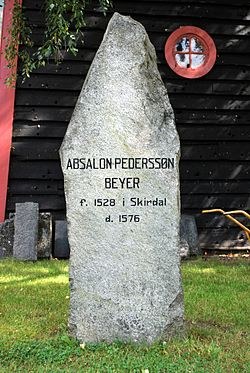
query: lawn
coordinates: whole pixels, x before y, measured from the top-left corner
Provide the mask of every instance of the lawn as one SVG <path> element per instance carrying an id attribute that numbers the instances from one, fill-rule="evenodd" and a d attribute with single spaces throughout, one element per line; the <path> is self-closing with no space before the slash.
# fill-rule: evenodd
<path id="1" fill-rule="evenodd" d="M 81 346 L 67 335 L 67 323 L 69 300 L 68 277 L 68 262 L 55 260 L 32 263 L 23 263 L 10 260 L 0 260 L 0 372 L 52 372 L 136 372 L 140 373 L 167 372 L 250 372 L 249 334 L 250 328 L 250 284 L 249 261 L 220 262 L 215 260 L 204 261 L 200 259 L 183 263 L 182 270 L 184 288 L 186 323 L 187 332 L 185 339 L 168 342 L 155 343 L 153 346 L 116 343 L 109 345 L 104 343 L 95 345 Z"/>

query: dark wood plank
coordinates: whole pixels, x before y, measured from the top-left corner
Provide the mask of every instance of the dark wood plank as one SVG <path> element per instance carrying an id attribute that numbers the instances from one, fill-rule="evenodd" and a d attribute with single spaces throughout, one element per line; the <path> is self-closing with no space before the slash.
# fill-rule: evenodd
<path id="1" fill-rule="evenodd" d="M 210 111 L 206 110 L 180 110 L 175 108 L 175 116 L 177 124 L 186 124 L 205 125 L 209 124 L 236 125 L 246 125 L 250 124 L 250 112 L 246 111 L 228 110 L 214 110 Z M 69 122 L 73 112 L 73 108 L 58 107 L 20 106 L 16 105 L 15 108 L 15 120 L 43 121 L 62 121 Z"/>
<path id="2" fill-rule="evenodd" d="M 221 94 L 246 96 L 250 95 L 250 86 L 248 82 L 237 81 L 233 82 L 229 81 L 221 81 L 217 82 L 215 81 L 193 80 L 184 80 L 169 79 L 166 83 L 167 88 L 169 93 L 189 93 L 193 94 L 199 93 L 203 94 L 216 95 Z M 23 83 L 21 83 L 21 77 L 18 81 L 17 87 L 23 89 L 63 90 L 75 90 L 79 92 L 84 81 L 83 77 L 64 75 L 66 76 L 56 75 L 32 74 L 30 79 L 28 79 Z"/>
<path id="3" fill-rule="evenodd" d="M 250 133 L 249 126 L 222 126 L 211 125 L 207 126 L 191 125 L 193 126 L 181 124 L 177 127 L 181 140 L 190 141 L 249 141 Z M 44 138 L 63 137 L 67 128 L 67 122 L 35 122 L 15 121 L 13 131 L 13 137 L 35 137 Z"/>
<path id="4" fill-rule="evenodd" d="M 245 194 L 249 193 L 250 187 L 250 181 L 212 181 L 214 182 L 200 181 L 195 182 L 193 181 L 182 181 L 180 186 L 182 195 L 208 195 L 227 194 L 234 198 L 241 194 Z M 48 181 L 44 180 L 28 179 L 11 179 L 8 189 L 10 194 L 31 194 L 29 193 L 38 194 L 54 194 L 63 192 L 63 180 L 52 180 Z M 201 220 L 206 222 L 214 218 L 218 218 L 225 223 L 230 223 L 230 221 L 224 217 L 217 214 L 203 214 Z M 244 216 L 242 219 L 245 220 Z M 200 226 L 205 226 L 204 224 Z"/>
<path id="5" fill-rule="evenodd" d="M 208 245 L 201 247 L 201 248 L 203 252 L 203 260 L 205 256 L 208 261 L 209 257 L 214 258 L 215 256 L 219 256 L 226 255 L 226 260 L 230 260 L 232 258 L 227 256 L 228 254 L 232 254 L 235 255 L 239 253 L 242 254 L 246 254 L 250 251 L 250 246 L 247 242 L 244 246 L 240 246 L 239 242 L 237 241 L 230 242 L 230 244 L 227 240 L 228 244 L 223 244 L 225 246 L 221 246 L 222 244 L 220 244 L 212 246 L 211 245 L 207 246 Z"/>
<path id="6" fill-rule="evenodd" d="M 220 36 L 214 35 L 213 37 L 217 50 L 217 54 L 224 53 L 248 53 L 250 45 L 250 41 L 248 37 L 240 36 L 234 36 L 226 35 Z M 104 34 L 104 30 L 86 30 L 84 32 L 83 39 L 79 40 L 77 44 L 79 48 L 83 47 L 89 49 L 93 48 L 96 49 L 100 46 Z M 155 47 L 157 51 L 164 51 L 165 43 L 171 32 L 163 31 L 161 32 L 149 32 L 149 37 L 151 41 Z M 39 46 L 42 45 L 44 38 L 44 30 L 39 28 L 35 28 L 32 35 L 35 45 Z"/>
<path id="7" fill-rule="evenodd" d="M 17 161 L 11 157 L 10 168 L 10 179 L 25 179 L 48 180 L 63 180 L 62 170 L 59 162 L 55 160 L 51 161 L 41 160 L 43 161 Z"/>
<path id="8" fill-rule="evenodd" d="M 228 160 L 233 161 L 245 161 L 250 160 L 250 150 L 249 141 L 247 142 L 241 142 L 240 144 L 237 142 L 229 142 L 225 143 L 221 142 L 221 143 L 217 142 L 216 144 L 205 144 L 207 143 L 199 144 L 201 143 L 195 144 L 190 144 L 182 143 L 181 150 L 181 159 L 186 160 L 213 160 L 224 161 Z"/>
<path id="9" fill-rule="evenodd" d="M 175 116 L 177 124 L 184 124 L 207 125 L 211 124 L 234 125 L 250 125 L 250 112 L 246 111 L 226 110 L 209 111 L 205 110 L 179 110 L 175 109 Z M 36 122 L 39 121 L 62 121 L 69 122 L 73 112 L 73 107 L 69 108 L 61 107 L 57 107 L 21 106 L 15 105 L 15 120 L 27 120 Z"/>
<path id="10" fill-rule="evenodd" d="M 246 53 L 250 44 L 249 38 L 243 37 L 237 36 L 239 37 L 224 36 L 220 36 L 214 35 L 213 37 L 217 50 L 217 54 L 224 53 Z M 166 40 L 171 33 L 167 33 L 163 34 L 159 32 L 157 33 L 149 33 L 150 40 L 155 45 L 156 50 L 164 50 L 164 45 L 165 47 Z M 88 32 L 86 32 L 86 45 L 90 44 Z M 97 40 L 99 40 L 98 35 L 96 33 Z"/>
<path id="11" fill-rule="evenodd" d="M 205 110 L 197 110 L 199 109 L 191 110 L 178 110 L 175 108 L 175 115 L 177 124 L 194 124 L 201 125 L 212 124 L 216 123 L 217 124 L 230 125 L 235 124 L 235 125 L 239 124 L 243 124 L 245 125 L 250 124 L 250 112 L 246 112 L 235 110 L 216 110 L 218 111 L 212 110 L 211 111 Z"/>
<path id="12" fill-rule="evenodd" d="M 85 58 L 80 56 L 84 56 L 84 52 L 79 55 L 83 60 L 74 59 L 70 60 L 66 60 L 61 64 L 57 65 L 52 61 L 45 67 L 36 70 L 36 72 L 40 74 L 75 75 L 85 76 L 89 68 L 91 59 L 88 63 Z M 250 70 L 249 66 L 241 66 L 241 56 L 242 55 L 238 54 L 238 62 L 235 67 L 235 65 L 219 65 L 217 62 L 214 67 L 202 80 L 206 79 L 227 80 L 250 80 Z M 159 52 L 160 58 L 159 69 L 163 78 L 167 80 L 170 79 L 180 79 L 168 66 L 164 59 L 163 55 L 164 43 L 160 48 Z M 92 44 L 95 40 L 96 34 L 92 35 L 92 34 L 88 36 Z M 97 48 L 99 45 L 101 40 L 101 36 L 95 46 L 94 44 L 91 48 Z M 246 44 L 244 47 L 244 52 L 248 51 Z M 91 47 L 87 45 L 87 39 L 84 47 L 89 48 Z"/>
<path id="13" fill-rule="evenodd" d="M 78 76 L 82 79 L 84 79 L 87 73 L 89 68 L 89 64 L 84 63 L 81 61 L 71 60 L 73 61 L 65 61 L 58 65 L 53 62 L 46 66 L 47 67 L 40 68 L 35 71 L 38 74 L 54 75 L 61 76 L 70 75 Z M 202 77 L 202 80 L 214 80 L 225 81 L 230 80 L 239 81 L 250 80 L 250 68 L 247 66 L 243 67 L 239 66 L 231 66 L 215 65 L 213 68 L 206 76 Z M 183 80 L 170 69 L 166 63 L 165 65 L 161 64 L 159 66 L 159 70 L 161 74 L 163 80 L 165 84 L 170 80 Z"/>
<path id="14" fill-rule="evenodd" d="M 234 198 L 234 195 L 247 194 L 250 190 L 250 180 L 233 180 L 219 181 L 215 180 L 211 181 L 198 180 L 194 181 L 188 180 L 182 180 L 180 187 L 182 194 L 201 194 L 205 195 L 212 194 L 229 194 L 233 195 L 232 198 Z"/>
<path id="15" fill-rule="evenodd" d="M 249 58 L 250 54 L 249 54 L 247 49 L 245 49 L 243 53 L 233 52 L 232 53 L 227 51 L 226 52 L 220 51 L 217 50 L 216 62 L 215 67 L 220 66 L 220 68 L 227 66 L 235 67 L 244 69 L 245 67 L 250 66 Z M 164 65 L 162 66 L 166 65 L 166 61 L 164 52 L 164 48 L 160 48 L 162 49 L 157 50 L 157 54 L 158 64 L 159 66 Z M 68 59 L 72 59 L 69 54 L 67 56 Z M 80 55 L 84 55 L 82 54 L 83 53 L 79 54 L 79 59 L 81 59 Z M 78 59 L 77 56 L 76 59 Z"/>
<path id="16" fill-rule="evenodd" d="M 63 63 L 59 64 L 55 64 L 54 61 L 50 61 L 50 62 L 47 66 L 39 68 L 40 69 L 35 70 L 36 73 L 50 75 L 70 75 L 81 76 L 85 77 L 88 71 L 90 64 L 91 63 L 84 63 L 86 62 L 71 60 L 73 61 L 64 61 Z M 21 65 L 19 67 L 21 70 Z"/>
<path id="17" fill-rule="evenodd" d="M 63 76 L 39 74 L 32 74 L 30 79 L 26 79 L 22 84 L 21 76 L 18 80 L 17 85 L 18 90 L 21 89 L 32 89 L 53 90 L 58 90 L 77 91 L 79 93 L 84 81 L 84 77 L 74 76 L 67 75 Z"/>
<path id="18" fill-rule="evenodd" d="M 249 95 L 250 91 L 249 89 L 250 85 L 248 82 L 246 84 L 244 81 L 240 82 L 236 81 L 232 83 L 233 82 L 227 82 L 219 81 L 217 82 L 213 82 L 212 85 L 212 90 L 213 94 L 227 94 L 228 96 L 229 92 L 232 94 Z"/>
<path id="19" fill-rule="evenodd" d="M 29 123 L 21 121 L 15 121 L 14 123 L 13 134 L 13 138 L 32 137 L 32 138 L 36 137 L 43 138 L 63 138 L 65 134 L 67 127 L 67 123 L 65 122 L 29 122 Z"/>
<path id="20" fill-rule="evenodd" d="M 19 89 L 16 94 L 16 100 L 15 98 L 16 105 L 23 106 L 30 106 L 34 105 L 39 106 L 39 105 L 44 106 L 53 106 L 74 107 L 76 103 L 78 96 L 78 92 L 72 91 L 66 91 L 68 90 L 58 92 L 58 91 L 33 90 L 32 89 L 26 90 Z"/>
<path id="21" fill-rule="evenodd" d="M 15 120 L 27 120 L 36 122 L 41 121 L 64 121 L 68 123 L 73 113 L 73 107 L 71 108 L 59 107 L 61 108 L 53 107 L 47 107 L 23 106 L 19 106 L 15 105 L 15 111 L 14 116 Z"/>
<path id="22" fill-rule="evenodd" d="M 22 141 L 13 141 L 12 144 L 11 155 L 21 160 L 59 160 L 59 149 L 62 143 L 62 139 L 47 139 L 44 141 L 41 139 L 37 139 L 33 138 L 27 140 L 26 138 Z"/>
<path id="23" fill-rule="evenodd" d="M 142 23 L 148 32 L 171 32 L 180 27 L 180 26 L 191 25 L 196 26 L 206 30 L 206 31 L 212 35 L 246 36 L 249 34 L 250 28 L 249 24 L 243 19 L 237 22 L 230 22 L 226 19 L 219 20 L 203 19 L 196 18 L 191 16 L 179 17 L 168 15 L 163 16 L 159 15 L 156 17 L 152 15 L 149 17 L 134 13 L 133 18 Z M 91 30 L 96 31 L 105 30 L 112 14 L 108 14 L 106 17 L 99 13 L 95 12 L 86 12 L 85 22 L 86 20 L 86 30 Z M 24 9 L 24 14 L 30 25 L 36 28 L 39 27 L 44 27 L 45 21 L 44 12 L 39 10 Z"/>
<path id="24" fill-rule="evenodd" d="M 171 3 L 175 3 L 177 4 L 182 3 L 187 4 L 206 4 L 213 5 L 215 6 L 219 4 L 220 5 L 228 6 L 228 5 L 237 7 L 244 6 L 249 6 L 249 4 L 248 0 L 189 0 L 187 3 L 187 0 L 172 0 Z M 44 0 L 24 0 L 23 3 L 24 7 L 30 9 L 36 9 L 40 10 L 43 6 L 44 4 Z M 141 3 L 152 2 L 152 0 L 137 0 L 138 3 Z M 116 3 L 120 3 L 125 2 L 128 0 L 116 0 Z M 161 3 L 166 4 L 166 0 L 159 0 L 158 3 Z M 97 0 L 93 1 L 94 6 L 98 6 Z"/>
<path id="25" fill-rule="evenodd" d="M 180 163 L 180 170 L 181 180 L 204 180 L 208 181 L 215 180 L 250 180 L 250 166 L 249 162 L 231 161 L 230 162 L 226 161 L 205 161 L 201 162 L 195 161 L 183 161 L 183 159 Z"/>
<path id="26" fill-rule="evenodd" d="M 208 161 L 204 162 L 186 161 L 181 161 L 180 166 L 181 181 L 190 180 L 194 180 L 198 181 L 203 180 L 207 181 L 220 180 L 226 181 L 231 180 L 250 180 L 250 164 L 241 163 L 236 161 L 226 162 Z M 40 160 L 42 161 L 17 161 L 12 156 L 10 167 L 10 179 L 26 179 L 48 180 L 52 179 L 59 180 L 63 179 L 60 163 L 56 160 L 50 161 Z"/>
<path id="27" fill-rule="evenodd" d="M 178 125 L 177 129 L 181 140 L 190 141 L 246 141 L 250 142 L 250 130 L 249 126 L 226 126 L 220 125 L 222 126 L 212 125 L 207 126 L 191 125 L 193 126 L 187 125 Z"/>
<path id="28" fill-rule="evenodd" d="M 168 79 L 166 82 L 166 86 L 170 94 L 175 93 L 203 94 L 209 95 L 217 97 L 217 95 L 228 95 L 229 97 L 238 96 L 250 96 L 250 85 L 248 82 L 240 81 L 207 81 L 199 79 L 193 80 L 184 80 Z M 63 90 L 80 92 L 82 86 L 84 81 L 84 77 L 68 75 L 54 75 L 36 74 L 32 74 L 30 79 L 27 79 L 23 84 L 21 78 L 18 79 L 17 87 L 23 89 L 32 89 L 53 90 Z"/>
<path id="29" fill-rule="evenodd" d="M 194 26 L 200 27 L 212 35 L 246 36 L 247 36 L 250 30 L 250 26 L 242 20 L 242 24 L 237 24 L 230 22 L 226 19 L 221 20 L 220 22 L 212 20 L 203 19 L 188 17 L 183 18 L 175 17 L 167 15 L 165 16 L 158 15 L 157 17 L 151 16 L 143 16 L 138 14 L 133 16 L 134 19 L 143 24 L 147 31 L 148 32 L 160 32 L 169 33 L 175 30 L 181 26 L 184 26 L 192 24 Z M 88 29 L 94 30 L 105 30 L 110 16 L 106 17 L 100 16 L 96 15 L 86 17 L 86 25 Z"/>
<path id="30" fill-rule="evenodd" d="M 139 14 L 162 15 L 171 15 L 180 17 L 183 16 L 188 16 L 200 18 L 225 19 L 232 19 L 236 20 L 241 19 L 248 20 L 250 19 L 249 12 L 249 6 L 234 7 L 229 5 L 227 6 L 221 5 L 216 5 L 216 12 L 214 4 L 204 6 L 204 4 L 196 4 L 188 7 L 187 4 L 177 4 L 174 2 L 159 2 L 161 1 L 147 2 L 126 1 L 124 2 L 114 2 L 114 10 L 122 13 L 123 14 Z"/>
<path id="31" fill-rule="evenodd" d="M 173 3 L 177 3 L 175 4 L 183 3 L 188 6 L 190 6 L 190 4 L 208 4 L 213 5 L 216 7 L 217 4 L 228 6 L 228 5 L 236 7 L 242 6 L 248 6 L 249 8 L 249 1 L 247 0 L 200 0 L 173 0 L 168 2 Z M 152 0 L 135 0 L 139 2 L 137 3 L 152 2 Z M 166 3 L 169 0 L 158 0 L 158 2 Z M 116 0 L 119 2 L 125 2 L 128 0 Z M 32 0 L 27 0 L 30 1 Z"/>
<path id="32" fill-rule="evenodd" d="M 63 180 L 35 180 L 20 179 L 18 180 L 11 180 L 8 186 L 8 190 L 9 196 L 16 195 L 31 195 L 29 194 L 34 195 L 38 194 L 43 195 L 63 195 L 64 193 Z"/>
<path id="33" fill-rule="evenodd" d="M 250 71 L 248 67 L 234 66 L 223 66 L 215 65 L 212 69 L 208 74 L 201 78 L 202 80 L 227 81 L 225 80 L 235 81 L 239 81 L 250 80 Z M 165 66 L 161 65 L 159 66 L 159 70 L 161 74 L 163 80 L 165 84 L 166 84 L 169 79 L 180 79 L 178 80 L 182 79 L 176 75 L 168 66 L 167 63 Z"/>
<path id="34" fill-rule="evenodd" d="M 168 92 L 171 98 L 173 93 L 183 94 L 187 94 L 191 95 L 195 98 L 195 94 L 208 95 L 215 98 L 219 95 L 226 95 L 225 99 L 230 97 L 234 97 L 233 95 L 239 95 L 248 97 L 250 94 L 250 85 L 248 82 L 240 81 L 215 81 L 195 80 L 189 79 L 191 80 L 169 80 L 165 82 Z M 238 96 L 234 98 L 237 100 Z"/>
<path id="35" fill-rule="evenodd" d="M 238 228 L 237 225 L 233 222 L 224 216 L 218 213 L 201 214 L 201 209 L 198 213 L 197 211 L 191 214 L 195 216 L 196 223 L 199 230 L 204 229 L 222 228 L 227 229 L 235 228 L 237 227 L 237 229 L 241 230 L 241 228 Z M 238 215 L 234 217 L 236 217 L 238 221 L 239 221 L 247 227 L 249 226 L 249 221 L 248 219 L 241 216 L 242 215 Z"/>
<path id="36" fill-rule="evenodd" d="M 188 160 L 205 161 L 214 160 L 223 161 L 227 160 L 240 161 L 245 161 L 250 160 L 250 147 L 248 142 L 239 144 L 238 142 L 220 142 L 222 143 L 209 144 L 205 143 L 201 144 L 199 143 L 189 144 L 183 143 L 181 147 L 181 160 Z M 47 159 L 58 159 L 58 151 L 62 141 L 62 139 L 56 139 L 50 138 L 45 140 L 37 138 L 28 139 L 24 139 L 14 140 L 12 144 L 12 155 L 19 158 L 28 160 Z"/>
<path id="37" fill-rule="evenodd" d="M 239 248 L 245 249 L 243 247 L 250 249 L 250 245 L 247 243 L 245 243 L 238 239 L 239 234 L 241 229 L 235 229 L 231 228 L 229 229 L 220 229 L 202 230 L 199 234 L 199 246 L 203 249 L 220 249 L 225 248 L 228 250 L 235 250 L 233 249 L 239 250 Z"/>
<path id="38" fill-rule="evenodd" d="M 179 109 L 190 109 L 188 110 L 199 108 L 201 111 L 202 109 L 207 110 L 211 109 L 218 110 L 250 110 L 250 104 L 248 96 L 243 96 L 233 97 L 229 95 L 219 96 L 213 97 L 207 95 L 193 94 L 191 99 L 190 95 L 183 94 L 177 93 L 179 94 L 175 94 L 171 93 L 171 102 L 174 108 Z"/>
<path id="39" fill-rule="evenodd" d="M 239 67 L 250 66 L 250 57 L 249 59 L 250 54 L 247 48 L 245 48 L 244 53 L 234 53 L 224 52 L 220 50 L 218 54 L 217 53 L 216 65 L 235 65 Z M 85 45 L 78 45 L 78 52 L 76 56 L 75 56 L 68 52 L 64 51 L 62 53 L 65 61 L 80 61 L 83 63 L 88 63 L 92 62 L 96 52 L 96 48 L 89 48 Z M 157 54 L 159 65 L 164 64 L 165 66 L 166 62 L 164 54 L 164 49 L 162 48 L 157 51 Z M 33 53 L 37 50 L 34 48 L 30 48 L 31 53 Z M 22 49 L 22 47 L 19 48 Z"/>
<path id="40" fill-rule="evenodd" d="M 206 95 L 193 95 L 191 101 L 189 95 L 178 93 L 171 93 L 170 100 L 175 109 L 187 109 L 189 110 L 197 108 L 207 110 L 213 109 L 214 110 L 232 110 L 236 109 L 237 111 L 246 110 L 250 110 L 250 102 L 248 96 L 237 96 L 237 98 L 233 96 L 224 95 L 213 97 Z M 29 90 L 19 89 L 16 94 L 16 105 L 21 106 L 34 106 L 32 105 L 40 106 L 53 106 L 74 107 L 76 103 L 79 93 L 79 91 L 57 90 L 34 90 L 30 88 Z"/>
<path id="41" fill-rule="evenodd" d="M 39 204 L 39 208 L 41 212 L 44 211 L 64 210 L 65 208 L 65 200 L 63 195 L 35 195 L 37 194 L 25 195 L 27 194 L 21 195 L 22 194 L 18 195 L 15 195 L 7 198 L 7 209 L 13 211 L 15 208 L 15 204 L 17 203 L 30 202 L 35 202 Z"/>
<path id="42" fill-rule="evenodd" d="M 224 52 L 221 50 L 217 53 L 216 65 L 234 65 L 243 67 L 246 66 L 250 66 L 249 57 L 250 55 L 246 47 L 243 53 L 229 53 L 228 51 Z M 68 52 L 63 51 L 63 57 L 65 61 L 74 61 L 91 62 L 93 59 L 96 52 L 96 48 L 89 48 L 85 45 L 84 47 L 78 46 L 78 52 L 76 56 L 73 55 Z M 157 52 L 157 54 L 159 65 L 164 64 L 165 66 L 166 62 L 164 52 L 164 48 L 161 47 Z M 35 52 L 34 47 L 30 50 Z"/>
<path id="43" fill-rule="evenodd" d="M 249 194 L 241 194 L 237 196 L 235 194 L 233 199 L 231 195 L 223 195 L 217 194 L 219 195 L 183 195 L 181 200 L 183 209 L 188 208 L 190 205 L 193 208 L 202 210 L 205 209 L 211 209 L 220 208 L 224 210 L 234 210 L 238 209 L 249 210 L 250 208 L 250 203 Z"/>

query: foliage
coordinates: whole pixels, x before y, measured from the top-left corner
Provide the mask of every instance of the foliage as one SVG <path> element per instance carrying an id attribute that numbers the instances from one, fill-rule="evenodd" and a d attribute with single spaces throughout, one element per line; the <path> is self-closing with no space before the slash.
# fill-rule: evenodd
<path id="1" fill-rule="evenodd" d="M 31 47 L 35 46 L 32 36 L 32 30 L 27 21 L 22 11 L 22 7 L 19 2 L 19 0 L 15 0 L 14 5 L 12 19 L 12 24 L 8 31 L 9 35 L 5 51 L 5 56 L 8 63 L 8 67 L 12 72 L 15 63 L 17 55 L 22 63 L 22 73 L 23 79 L 30 76 L 30 73 L 35 69 L 46 65 L 50 58 L 54 59 L 56 63 L 60 63 L 63 59 L 63 54 L 65 51 L 70 53 L 76 55 L 78 51 L 78 44 L 83 41 L 83 30 L 86 25 L 85 20 L 85 16 L 86 6 L 92 2 L 92 0 L 45 0 L 44 4 L 45 18 L 45 30 L 44 39 L 42 45 L 36 48 L 34 52 L 31 52 Z M 106 15 L 107 10 L 112 6 L 112 0 L 99 0 L 101 11 Z M 11 74 L 7 80 L 9 86 L 15 82 L 15 75 Z M 20 44 L 21 48 L 18 47 Z"/>
<path id="2" fill-rule="evenodd" d="M 13 9 L 12 14 L 12 23 L 9 27 L 8 32 L 9 35 L 7 41 L 5 51 L 5 57 L 7 61 L 8 65 L 7 66 L 10 70 L 10 74 L 6 81 L 7 85 L 11 85 L 15 82 L 16 76 L 13 67 L 15 67 L 17 55 L 23 63 L 23 75 L 29 76 L 29 72 L 31 71 L 31 64 L 32 64 L 30 56 L 28 49 L 33 46 L 33 42 L 31 38 L 31 29 L 26 23 L 25 19 L 22 13 L 22 9 L 18 0 L 15 0 Z M 22 44 L 24 48 L 21 50 L 19 50 L 19 44 Z"/>
<path id="3" fill-rule="evenodd" d="M 182 340 L 155 343 L 152 346 L 116 343 L 108 344 L 104 343 L 81 345 L 67 335 L 67 324 L 69 301 L 68 276 L 68 262 L 55 260 L 32 263 L 23 263 L 12 260 L 0 260 L 0 372 L 87 372 L 133 372 L 137 373 L 190 372 L 208 373 L 215 372 L 250 372 L 249 360 L 249 287 L 250 283 L 249 263 L 245 261 L 223 263 L 211 260 L 205 261 L 200 260 L 190 261 L 182 264 L 187 330 L 187 336 Z"/>

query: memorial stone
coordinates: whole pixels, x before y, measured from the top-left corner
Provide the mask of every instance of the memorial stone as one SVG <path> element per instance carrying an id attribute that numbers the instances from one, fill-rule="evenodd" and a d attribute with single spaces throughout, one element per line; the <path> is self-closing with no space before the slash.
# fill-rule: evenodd
<path id="1" fill-rule="evenodd" d="M 180 227 L 180 239 L 186 241 L 189 247 L 189 255 L 194 256 L 201 255 L 201 251 L 199 247 L 198 238 L 198 233 L 195 218 L 194 216 L 190 215 L 183 214 L 182 216 L 181 214 Z"/>
<path id="2" fill-rule="evenodd" d="M 52 253 L 52 217 L 51 213 L 45 212 L 39 214 L 38 231 L 37 253 L 37 257 L 40 258 L 45 258 L 49 259 L 51 257 Z"/>
<path id="3" fill-rule="evenodd" d="M 190 255 L 190 249 L 188 244 L 186 240 L 187 239 L 180 239 L 180 258 L 183 259 L 187 259 Z"/>
<path id="4" fill-rule="evenodd" d="M 183 301 L 180 271 L 179 240 L 180 209 L 179 194 L 179 138 L 175 127 L 173 111 L 165 88 L 157 68 L 156 53 L 143 26 L 129 17 L 125 17 L 115 13 L 108 26 L 104 38 L 91 66 L 77 103 L 60 151 L 61 163 L 64 174 L 70 251 L 70 315 L 69 324 L 72 335 L 82 342 L 119 341 L 152 342 L 158 339 L 165 340 L 174 335 L 181 335 L 183 330 Z"/>
<path id="5" fill-rule="evenodd" d="M 37 258 L 45 258 L 50 259 L 52 252 L 52 218 L 51 213 L 45 212 L 39 214 L 38 228 L 37 247 Z M 9 219 L 7 219 L 2 223 L 0 223 L 0 257 L 13 257 L 14 229 L 14 220 L 15 216 L 14 212 L 9 214 Z"/>
<path id="6" fill-rule="evenodd" d="M 14 231 L 14 217 L 10 217 L 12 218 L 7 219 L 2 223 L 0 223 L 0 257 L 7 257 L 12 256 L 13 252 Z"/>
<path id="7" fill-rule="evenodd" d="M 39 208 L 37 203 L 29 202 L 24 203 L 16 203 L 16 211 L 14 221 L 14 236 L 13 255 L 16 259 L 23 260 L 29 260 L 33 261 L 37 260 L 37 248 L 38 228 Z"/>
<path id="8" fill-rule="evenodd" d="M 56 220 L 55 223 L 55 233 L 54 252 L 54 257 L 57 258 L 68 258 L 69 256 L 69 244 L 68 240 L 67 223 L 65 220 Z"/>

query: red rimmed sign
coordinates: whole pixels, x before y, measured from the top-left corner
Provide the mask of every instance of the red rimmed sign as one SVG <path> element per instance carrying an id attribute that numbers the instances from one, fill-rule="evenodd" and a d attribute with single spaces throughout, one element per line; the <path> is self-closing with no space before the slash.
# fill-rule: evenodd
<path id="1" fill-rule="evenodd" d="M 208 73 L 214 65 L 216 58 L 216 48 L 213 39 L 203 30 L 197 27 L 191 26 L 183 26 L 173 32 L 169 37 L 165 45 L 165 58 L 171 69 L 177 74 L 183 77 L 190 78 L 198 78 Z"/>

